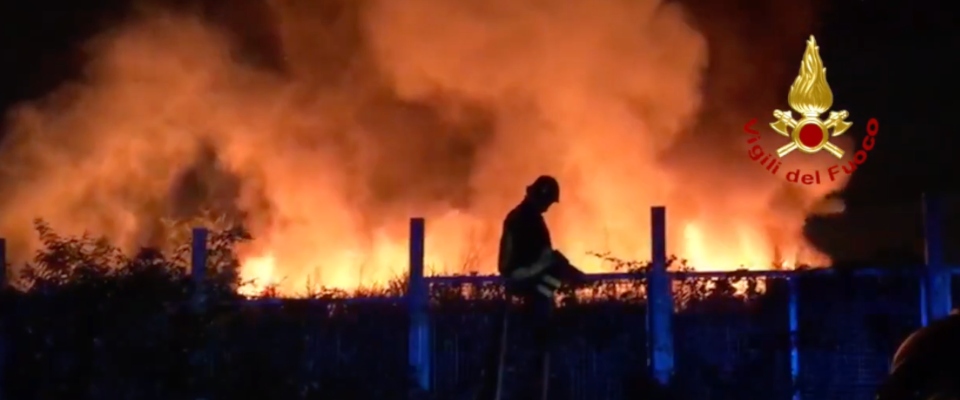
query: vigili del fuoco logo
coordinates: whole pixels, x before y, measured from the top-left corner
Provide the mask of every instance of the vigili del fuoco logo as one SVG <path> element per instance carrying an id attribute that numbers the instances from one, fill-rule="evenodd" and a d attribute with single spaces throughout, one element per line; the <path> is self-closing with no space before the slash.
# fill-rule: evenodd
<path id="1" fill-rule="evenodd" d="M 792 111 L 774 110 L 773 116 L 776 120 L 769 125 L 772 129 L 789 140 L 773 152 L 768 153 L 760 145 L 760 132 L 751 127 L 757 123 L 757 119 L 750 120 L 744 127 L 744 131 L 751 136 L 746 142 L 753 145 L 748 152 L 749 158 L 758 163 L 771 173 L 777 175 L 782 165 L 782 159 L 797 152 L 811 154 L 825 150 L 841 161 L 822 172 L 818 170 L 785 169 L 785 178 L 791 182 L 809 185 L 836 180 L 840 173 L 850 174 L 866 161 L 868 153 L 874 147 L 879 125 L 875 117 L 868 120 L 866 128 L 867 133 L 861 144 L 861 148 L 854 153 L 852 157 L 844 160 L 845 152 L 829 140 L 845 133 L 853 124 L 847 121 L 849 114 L 846 110 L 830 111 L 825 120 L 820 117 L 830 109 L 833 103 L 833 95 L 826 79 L 826 70 L 820 57 L 815 38 L 811 35 L 802 59 L 799 74 L 790 88 L 788 96 L 788 103 Z M 795 119 L 793 113 L 799 114 Z"/>

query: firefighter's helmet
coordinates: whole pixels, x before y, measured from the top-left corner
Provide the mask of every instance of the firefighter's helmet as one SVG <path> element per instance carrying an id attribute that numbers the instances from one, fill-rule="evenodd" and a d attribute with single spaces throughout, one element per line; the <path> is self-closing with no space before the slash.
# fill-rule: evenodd
<path id="1" fill-rule="evenodd" d="M 559 202 L 560 190 L 558 181 L 554 177 L 546 175 L 542 175 L 535 180 L 532 184 L 527 187 L 527 196 L 540 202 L 550 204 Z"/>

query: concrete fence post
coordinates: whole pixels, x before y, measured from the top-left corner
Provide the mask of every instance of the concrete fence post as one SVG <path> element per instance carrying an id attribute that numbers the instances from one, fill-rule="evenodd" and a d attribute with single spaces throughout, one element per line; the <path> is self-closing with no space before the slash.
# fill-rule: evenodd
<path id="1" fill-rule="evenodd" d="M 665 207 L 659 206 L 651 208 L 651 238 L 652 262 L 647 281 L 648 307 L 647 313 L 648 339 L 648 363 L 655 379 L 662 385 L 669 385 L 674 372 L 674 349 L 672 325 L 672 319 L 674 311 L 674 304 L 672 290 L 672 280 L 667 270 L 666 235 L 666 218 Z"/>
<path id="2" fill-rule="evenodd" d="M 6 371 L 5 367 L 6 365 L 8 349 L 10 348 L 6 333 L 7 329 L 10 329 L 8 315 L 0 315 L 3 321 L 0 325 L 0 377 L 5 376 Z M 0 292 L 5 291 L 9 282 L 7 266 L 6 245 L 6 240 L 0 237 Z M 0 378 L 0 400 L 4 399 L 5 388 L 2 385 L 4 380 Z M 4 309 L 9 309 L 9 307 L 1 307 Z"/>
<path id="3" fill-rule="evenodd" d="M 406 299 L 410 321 L 408 336 L 408 358 L 409 364 L 413 371 L 416 382 L 422 390 L 429 391 L 431 384 L 431 359 L 430 326 L 428 310 L 429 298 L 428 287 L 424 271 L 425 245 L 425 220 L 421 218 L 411 218 L 410 225 L 409 272 L 407 294 Z"/>
<path id="4" fill-rule="evenodd" d="M 798 319 L 799 295 L 798 281 L 799 277 L 795 273 L 787 278 L 788 294 L 788 322 L 790 351 L 791 389 L 791 400 L 801 400 L 800 381 L 800 364 L 799 341 L 799 323 Z"/>
<path id="5" fill-rule="evenodd" d="M 207 274 L 208 254 L 208 250 L 207 245 L 209 233 L 206 228 L 198 227 L 192 229 L 191 252 L 191 282 L 193 289 L 191 302 L 194 309 L 199 311 L 203 308 L 205 300 L 204 295 L 204 282 Z"/>
<path id="6" fill-rule="evenodd" d="M 0 290 L 5 289 L 9 282 L 8 272 L 7 266 L 6 247 L 6 241 L 4 238 L 0 238 Z"/>
<path id="7" fill-rule="evenodd" d="M 951 279 L 950 272 L 944 263 L 943 215 L 942 200 L 934 195 L 925 192 L 923 199 L 924 239 L 925 261 L 923 276 L 924 292 L 926 299 L 921 303 L 925 305 L 925 310 L 920 310 L 925 314 L 927 323 L 948 316 L 952 307 Z"/>

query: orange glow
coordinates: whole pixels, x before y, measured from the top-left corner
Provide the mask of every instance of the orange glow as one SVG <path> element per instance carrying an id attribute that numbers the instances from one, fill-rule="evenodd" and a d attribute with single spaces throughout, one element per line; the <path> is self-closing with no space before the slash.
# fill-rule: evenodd
<path id="1" fill-rule="evenodd" d="M 148 12 L 105 31 L 85 46 L 89 59 L 81 78 L 10 112 L 0 153 L 0 226 L 14 260 L 27 259 L 40 245 L 31 227 L 32 218 L 43 217 L 58 233 L 100 233 L 127 250 L 164 241 L 157 220 L 195 215 L 198 208 L 210 207 L 245 225 L 254 239 L 240 248 L 243 278 L 260 286 L 242 289 L 249 295 L 273 284 L 282 295 L 298 295 L 321 286 L 348 289 L 383 284 L 407 272 L 409 217 L 425 217 L 427 222 L 426 259 L 429 274 L 492 273 L 502 217 L 521 200 L 525 186 L 541 173 L 555 175 L 562 184 L 561 202 L 547 213 L 556 246 L 588 273 L 612 269 L 589 253 L 606 253 L 623 260 L 647 260 L 650 253 L 649 206 L 664 205 L 668 211 L 668 250 L 701 269 L 768 268 L 778 256 L 789 264 L 829 261 L 809 247 L 802 236 L 804 220 L 824 195 L 843 186 L 841 181 L 816 186 L 791 184 L 744 159 L 742 124 L 753 113 L 730 101 L 720 118 L 703 119 L 704 73 L 709 64 L 707 39 L 691 26 L 680 4 L 646 0 L 572 0 L 555 2 L 414 0 L 396 1 L 266 0 L 268 10 L 233 10 L 244 19 L 214 23 L 193 15 Z M 755 93 L 785 95 L 787 89 L 759 84 L 755 72 L 713 77 Z M 793 160 L 782 169 L 824 166 L 813 154 Z M 700 119 L 720 121 L 709 127 L 695 126 Z M 729 138 L 706 142 L 705 135 L 724 136 Z"/>
<path id="2" fill-rule="evenodd" d="M 244 260 L 241 270 L 241 279 L 246 283 L 239 288 L 239 293 L 246 296 L 253 296 L 260 295 L 279 283 L 279 278 L 276 272 L 277 268 L 275 258 L 268 254 L 261 257 L 249 257 Z"/>

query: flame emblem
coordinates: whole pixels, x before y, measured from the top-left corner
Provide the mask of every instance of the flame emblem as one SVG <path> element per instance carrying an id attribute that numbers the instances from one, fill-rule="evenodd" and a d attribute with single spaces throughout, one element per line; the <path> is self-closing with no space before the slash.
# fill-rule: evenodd
<path id="1" fill-rule="evenodd" d="M 846 110 L 831 111 L 826 120 L 821 120 L 820 115 L 829 110 L 833 103 L 833 94 L 826 80 L 826 70 L 820 57 L 815 39 L 812 35 L 807 42 L 807 46 L 802 59 L 799 74 L 790 88 L 787 104 L 802 117 L 798 120 L 793 119 L 791 111 L 774 110 L 773 115 L 777 120 L 769 125 L 777 132 L 784 136 L 791 138 L 791 142 L 777 149 L 778 156 L 782 157 L 798 149 L 803 152 L 810 154 L 825 150 L 841 159 L 845 151 L 829 141 L 830 137 L 840 136 L 853 125 L 845 120 L 850 115 Z"/>

